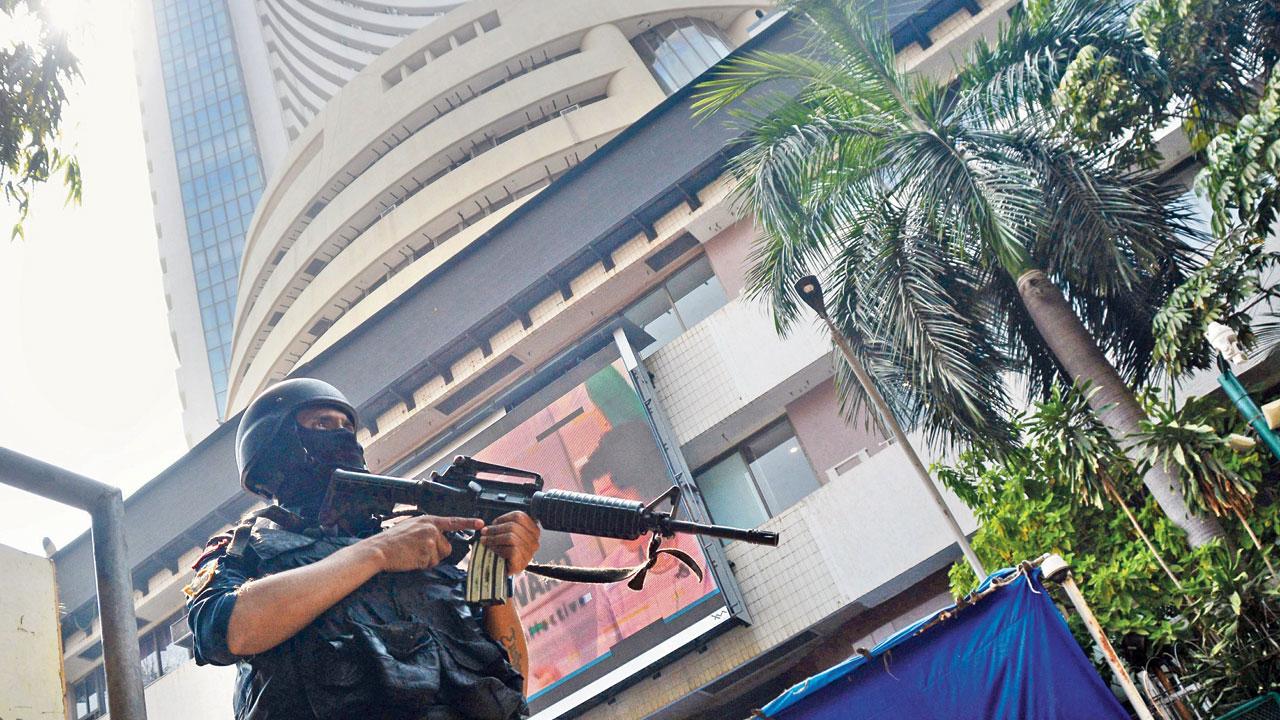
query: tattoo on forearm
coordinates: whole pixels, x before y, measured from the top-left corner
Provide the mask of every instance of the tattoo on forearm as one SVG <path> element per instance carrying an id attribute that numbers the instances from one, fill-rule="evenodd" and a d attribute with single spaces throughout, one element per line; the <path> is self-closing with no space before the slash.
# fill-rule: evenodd
<path id="1" fill-rule="evenodd" d="M 524 659 L 519 647 L 518 640 L 517 629 L 513 627 L 506 634 L 502 635 L 499 639 L 500 644 L 507 650 L 511 665 L 519 671 L 523 672 Z"/>

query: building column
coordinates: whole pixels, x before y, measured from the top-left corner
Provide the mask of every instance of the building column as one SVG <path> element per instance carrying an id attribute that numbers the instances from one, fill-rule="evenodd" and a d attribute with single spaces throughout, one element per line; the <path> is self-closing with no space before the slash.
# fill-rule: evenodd
<path id="1" fill-rule="evenodd" d="M 634 110 L 634 117 L 638 117 L 664 100 L 666 95 L 625 35 L 617 26 L 610 24 L 595 26 L 584 35 L 581 46 L 583 52 L 608 54 L 618 59 L 621 69 L 613 75 L 606 90 L 611 101 L 622 103 L 624 107 Z"/>

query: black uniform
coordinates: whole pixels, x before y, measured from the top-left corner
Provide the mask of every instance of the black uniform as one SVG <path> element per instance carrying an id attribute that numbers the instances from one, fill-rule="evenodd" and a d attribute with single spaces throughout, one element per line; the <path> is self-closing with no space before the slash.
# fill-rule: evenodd
<path id="1" fill-rule="evenodd" d="M 196 564 L 197 576 L 187 588 L 190 625 L 194 634 L 197 663 L 239 666 L 238 686 L 233 702 L 236 720 L 509 720 L 526 716 L 521 676 L 510 664 L 504 649 L 483 629 L 480 609 L 463 601 L 464 573 L 455 566 L 468 549 L 465 541 L 454 542 L 455 556 L 431 570 L 378 574 L 277 647 L 251 657 L 235 657 L 227 647 L 227 630 L 240 586 L 250 580 L 312 564 L 380 529 L 376 519 L 391 507 L 367 507 L 357 502 L 329 509 L 333 515 L 322 523 L 322 509 L 333 469 L 365 469 L 363 450 L 353 430 L 358 414 L 342 393 L 326 382 L 308 378 L 290 378 L 267 389 L 244 409 L 237 432 L 236 459 L 244 489 L 275 502 L 229 534 L 213 538 Z M 348 417 L 351 427 L 305 428 L 296 421 L 301 410 L 315 407 L 336 409 Z M 344 527 L 343 535 L 318 529 L 322 526 Z"/>
<path id="2" fill-rule="evenodd" d="M 231 655 L 226 644 L 227 627 L 236 599 L 235 590 L 249 580 L 317 562 L 359 538 L 330 536 L 315 529 L 291 533 L 261 519 L 238 542 L 228 534 L 213 538 L 196 566 L 197 576 L 189 588 L 189 621 L 195 637 L 195 656 L 199 664 L 227 665 L 238 662 L 240 671 L 234 705 L 236 720 L 508 720 L 527 716 L 520 675 L 510 664 L 504 649 L 483 629 L 480 609 L 462 600 L 465 573 L 456 566 L 467 545 L 457 541 L 455 557 L 430 570 L 378 574 L 287 641 L 260 655 L 244 658 Z"/>

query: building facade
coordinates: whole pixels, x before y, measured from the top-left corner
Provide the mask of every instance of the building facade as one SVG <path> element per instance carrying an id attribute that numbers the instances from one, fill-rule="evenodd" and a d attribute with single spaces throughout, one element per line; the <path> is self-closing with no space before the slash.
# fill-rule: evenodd
<path id="1" fill-rule="evenodd" d="M 238 274 L 245 234 L 266 181 L 281 163 L 288 146 L 336 89 L 385 49 L 460 3 L 413 0 L 398 3 L 282 0 L 198 2 L 194 0 L 142 0 L 135 4 L 135 56 L 159 250 L 172 342 L 179 361 L 178 380 L 186 436 L 190 445 L 204 437 L 223 418 Z"/>
<path id="2" fill-rule="evenodd" d="M 758 17 L 751 2 L 563 1 L 564 17 L 551 17 L 543 3 L 475 0 L 412 33 L 353 76 L 306 122 L 272 174 L 247 232 L 230 355 L 226 422 L 127 501 L 140 633 L 152 718 L 229 719 L 234 669 L 195 667 L 180 594 L 206 538 L 232 523 L 256 502 L 239 488 L 234 465 L 235 413 L 266 384 L 288 375 L 316 377 L 340 386 L 361 412 L 360 436 L 375 471 L 420 476 L 456 453 L 487 453 L 542 416 L 553 420 L 535 443 L 584 418 L 604 429 L 638 406 L 661 481 L 679 484 L 699 519 L 779 531 L 779 548 L 704 542 L 717 610 L 676 633 L 653 628 L 680 623 L 673 612 L 605 648 L 636 652 L 608 673 L 593 675 L 553 668 L 537 675 L 536 717 L 637 718 L 745 717 L 786 686 L 948 602 L 946 570 L 960 555 L 898 449 L 860 418 L 843 419 L 833 382 L 829 340 L 811 326 L 779 339 L 766 310 L 742 295 L 754 228 L 734 211 L 726 145 L 736 134 L 728 122 L 693 120 L 691 79 L 735 45 L 787 53 L 802 46 L 790 18 Z M 91 543 L 82 537 L 57 553 L 69 714 L 75 720 L 102 716 L 101 646 L 94 612 Z M 894 3 L 890 17 L 902 64 L 919 72 L 946 73 L 973 37 L 992 32 L 1013 1 Z M 601 589 L 547 611 L 533 596 L 548 589 L 517 585 L 534 661 L 546 627 L 575 628 L 576 608 L 628 604 Z M 604 435 L 596 432 L 584 448 L 563 450 L 575 475 L 585 476 Z M 612 402 L 596 381 L 612 367 L 638 404 Z M 948 500 L 966 531 L 975 523 L 961 502 Z"/>
<path id="3" fill-rule="evenodd" d="M 474 0 L 394 46 L 346 83 L 296 140 L 266 191 L 247 237 L 230 366 L 227 409 L 234 414 L 267 385 L 284 377 L 470 246 L 473 241 L 743 40 L 760 7 L 741 0 L 707 0 L 692 7 L 686 0 L 564 0 L 551 4 L 504 0 Z"/>

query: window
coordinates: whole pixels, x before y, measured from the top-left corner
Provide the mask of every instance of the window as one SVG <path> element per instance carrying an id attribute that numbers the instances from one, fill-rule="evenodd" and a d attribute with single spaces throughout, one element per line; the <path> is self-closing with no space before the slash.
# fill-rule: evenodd
<path id="1" fill-rule="evenodd" d="M 105 675 L 103 667 L 99 665 L 84 677 L 75 683 L 71 691 L 73 706 L 73 720 L 88 720 L 106 715 L 106 694 Z"/>
<path id="2" fill-rule="evenodd" d="M 154 629 L 140 636 L 139 641 L 144 683 L 149 683 L 172 671 L 192 657 L 190 650 L 185 646 L 175 643 L 171 633 L 172 626 L 176 623 L 185 621 L 185 612 L 180 612 L 160 623 Z"/>
<path id="3" fill-rule="evenodd" d="M 631 42 L 665 92 L 669 95 L 690 82 L 729 53 L 731 44 L 717 25 L 701 18 L 683 18 L 662 23 L 636 38 Z"/>
<path id="4" fill-rule="evenodd" d="M 623 315 L 653 338 L 653 342 L 638 350 L 639 358 L 646 358 L 726 304 L 726 295 L 707 258 L 704 256 L 671 275 L 664 283 L 624 311 Z"/>
<path id="5" fill-rule="evenodd" d="M 224 282 L 234 288 L 244 232 L 262 188 L 261 168 L 237 58 L 231 39 L 232 29 L 226 4 L 184 0 L 156 0 L 156 23 L 161 56 L 161 64 L 188 237 L 201 305 L 210 305 L 205 296 L 210 288 Z M 204 313 L 201 319 L 211 353 L 229 354 L 231 322 L 215 313 Z M 225 396 L 225 378 L 213 377 L 215 396 Z M 233 261 L 230 266 L 219 266 L 215 259 L 220 255 Z M 202 251 L 208 253 L 208 259 L 196 260 Z"/>
<path id="6" fill-rule="evenodd" d="M 776 516 L 818 488 L 819 482 L 801 448 L 789 421 L 785 417 L 741 444 L 729 455 L 695 474 L 695 479 L 714 522 L 743 527 L 757 527 L 770 517 Z"/>

